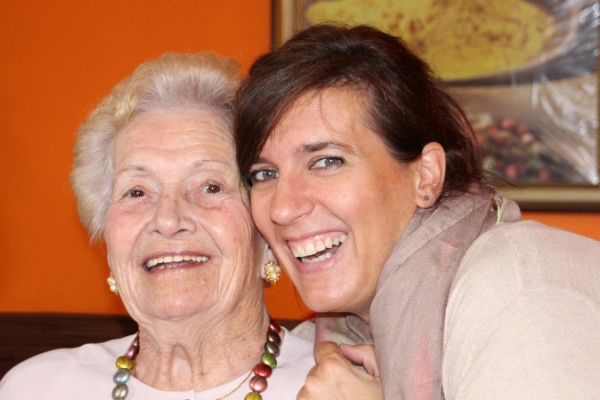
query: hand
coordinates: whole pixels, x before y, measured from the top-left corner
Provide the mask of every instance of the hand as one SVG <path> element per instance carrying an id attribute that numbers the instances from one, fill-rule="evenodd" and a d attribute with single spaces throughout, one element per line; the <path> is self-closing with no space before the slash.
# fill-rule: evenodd
<path id="1" fill-rule="evenodd" d="M 311 369 L 306 379 L 305 385 L 298 394 L 297 400 L 305 400 L 316 399 L 320 400 L 363 399 L 375 400 L 384 399 L 374 354 L 373 346 L 369 345 L 351 346 L 343 345 L 339 346 L 332 342 L 323 342 L 318 345 L 315 351 L 316 366 Z M 367 373 L 356 367 L 352 363 L 364 366 Z"/>

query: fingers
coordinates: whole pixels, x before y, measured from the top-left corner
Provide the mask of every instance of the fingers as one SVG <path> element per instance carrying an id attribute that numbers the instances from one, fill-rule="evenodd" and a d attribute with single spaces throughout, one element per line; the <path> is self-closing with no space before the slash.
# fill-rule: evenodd
<path id="1" fill-rule="evenodd" d="M 374 377 L 379 377 L 379 372 L 375 357 L 374 348 L 372 345 L 361 345 L 351 346 L 343 344 L 340 344 L 339 348 L 342 354 L 351 362 L 356 365 L 362 365 L 369 374 Z"/>
<path id="2" fill-rule="evenodd" d="M 315 360 L 317 365 L 322 364 L 324 360 L 328 358 L 339 359 L 345 359 L 345 358 L 337 344 L 333 342 L 322 342 L 318 344 L 315 350 Z"/>
<path id="3" fill-rule="evenodd" d="M 341 346 L 347 348 L 342 350 L 334 342 L 322 342 L 315 350 L 315 359 L 317 363 L 308 374 L 304 386 L 297 395 L 297 400 L 339 400 L 344 399 L 365 400 L 384 399 L 379 378 L 371 374 L 378 373 L 372 346 L 359 346 L 355 349 L 348 346 Z M 351 358 L 359 363 L 367 364 L 369 374 L 355 367 L 343 354 L 348 350 Z"/>

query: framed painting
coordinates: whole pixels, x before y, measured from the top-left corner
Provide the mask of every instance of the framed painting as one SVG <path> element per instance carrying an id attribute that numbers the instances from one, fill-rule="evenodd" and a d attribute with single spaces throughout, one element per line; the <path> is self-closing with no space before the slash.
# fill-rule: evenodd
<path id="1" fill-rule="evenodd" d="M 523 209 L 550 210 L 600 210 L 600 167 L 598 129 L 598 28 L 600 22 L 600 7 L 596 0 L 274 0 L 273 46 L 277 47 L 299 30 L 318 23 L 369 24 L 402 39 L 429 64 L 436 75 L 445 82 L 449 90 L 460 102 L 479 134 L 484 168 L 499 178 L 496 185 L 501 192 L 518 202 Z"/>

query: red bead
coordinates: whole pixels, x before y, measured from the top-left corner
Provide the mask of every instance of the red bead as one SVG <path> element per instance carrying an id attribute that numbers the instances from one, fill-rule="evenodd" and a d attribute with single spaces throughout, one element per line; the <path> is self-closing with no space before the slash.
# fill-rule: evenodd
<path id="1" fill-rule="evenodd" d="M 261 376 L 254 376 L 250 379 L 249 384 L 250 388 L 255 392 L 259 393 L 263 392 L 267 389 L 268 385 L 266 378 L 265 378 Z"/>
<path id="2" fill-rule="evenodd" d="M 269 322 L 269 330 L 278 333 L 281 331 L 281 327 L 279 323 L 275 320 L 271 318 Z"/>
<path id="3" fill-rule="evenodd" d="M 137 336 L 132 343 L 126 354 L 126 357 L 130 359 L 134 359 L 137 355 L 139 351 L 139 336 Z"/>
<path id="4" fill-rule="evenodd" d="M 260 363 L 255 366 L 255 367 L 253 371 L 255 375 L 260 376 L 265 378 L 269 378 L 271 376 L 272 372 L 272 368 L 266 364 Z"/>

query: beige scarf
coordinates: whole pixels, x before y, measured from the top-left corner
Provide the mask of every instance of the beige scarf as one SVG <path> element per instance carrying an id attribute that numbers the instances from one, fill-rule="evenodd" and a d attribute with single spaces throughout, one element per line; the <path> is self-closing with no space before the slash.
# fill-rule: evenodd
<path id="1" fill-rule="evenodd" d="M 515 222 L 521 219 L 518 206 L 513 202 L 500 196 L 494 189 L 487 187 L 476 187 L 469 193 L 446 199 L 433 209 L 419 209 L 384 266 L 370 310 L 371 327 L 354 315 L 347 315 L 345 321 L 357 342 L 374 343 L 376 356 L 386 399 L 436 400 L 443 399 L 441 375 L 442 359 L 442 343 L 445 312 L 450 288 L 459 265 L 466 251 L 479 236 L 499 222 Z M 318 315 L 317 320 L 316 341 L 330 340 L 332 331 L 344 330 L 340 320 L 331 315 Z"/>

